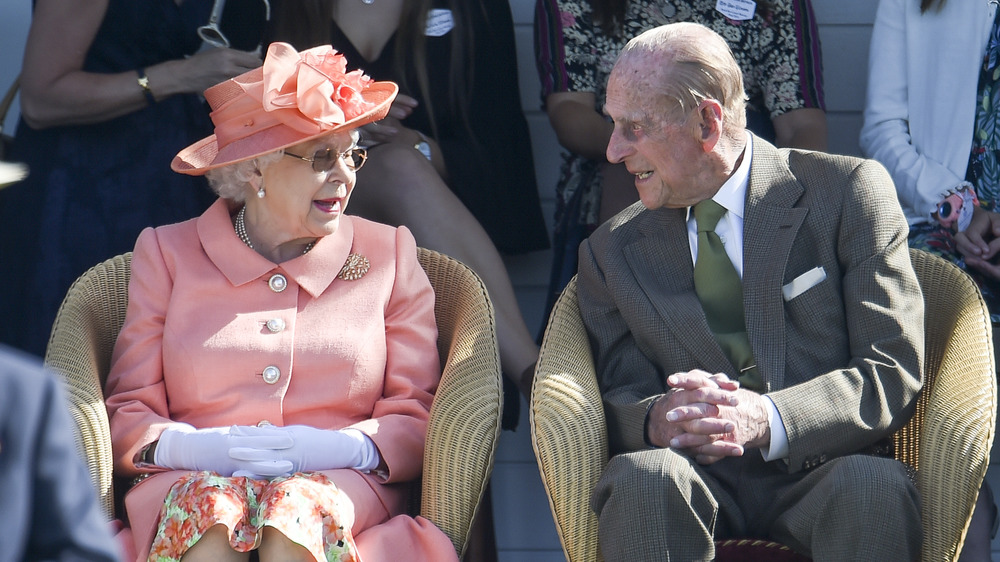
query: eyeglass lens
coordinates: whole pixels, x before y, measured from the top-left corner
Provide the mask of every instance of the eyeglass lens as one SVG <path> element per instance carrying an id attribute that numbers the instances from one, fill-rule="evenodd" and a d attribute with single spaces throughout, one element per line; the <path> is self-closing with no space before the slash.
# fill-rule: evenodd
<path id="1" fill-rule="evenodd" d="M 339 158 L 344 158 L 346 166 L 353 171 L 358 170 L 365 162 L 367 157 L 366 150 L 356 147 L 341 153 L 337 153 L 329 149 L 320 150 L 315 153 L 312 160 L 312 166 L 315 172 L 327 172 L 335 166 Z"/>

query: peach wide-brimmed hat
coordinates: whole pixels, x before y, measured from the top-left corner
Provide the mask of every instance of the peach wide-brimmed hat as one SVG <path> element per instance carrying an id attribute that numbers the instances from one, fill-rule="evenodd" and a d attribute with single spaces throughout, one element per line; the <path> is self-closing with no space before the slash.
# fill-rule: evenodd
<path id="1" fill-rule="evenodd" d="M 212 110 L 211 118 L 215 126 L 214 134 L 181 150 L 170 164 L 174 171 L 190 175 L 201 175 L 209 170 L 260 156 L 338 131 L 347 131 L 385 117 L 399 88 L 394 82 L 376 82 L 359 70 L 348 72 L 346 58 L 328 45 L 297 52 L 290 44 L 277 42 L 269 46 L 262 66 L 207 89 L 204 94 Z"/>

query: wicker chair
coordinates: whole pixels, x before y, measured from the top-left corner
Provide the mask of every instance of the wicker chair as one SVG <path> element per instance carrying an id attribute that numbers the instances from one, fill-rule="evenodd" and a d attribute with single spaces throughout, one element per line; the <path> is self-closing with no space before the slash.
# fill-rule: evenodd
<path id="1" fill-rule="evenodd" d="M 910 255 L 925 297 L 925 385 L 912 420 L 894 436 L 896 457 L 914 469 L 922 501 L 923 561 L 954 561 L 961 550 L 978 492 L 987 469 L 995 429 L 997 398 L 990 318 L 982 298 L 971 278 L 951 263 L 916 249 Z M 553 311 L 546 330 L 534 381 L 530 409 L 533 447 L 567 561 L 574 562 L 599 560 L 597 518 L 589 506 L 589 497 L 610 455 L 603 409 L 588 340 L 579 314 L 575 278 L 562 294 Z M 746 546 L 787 549 L 775 543 L 748 541 Z M 732 540 L 717 545 L 732 547 Z"/>
<path id="2" fill-rule="evenodd" d="M 438 346 L 444 372 L 432 406 L 429 423 L 418 512 L 441 528 L 451 538 L 457 553 L 463 554 L 469 539 L 471 525 L 491 474 L 500 428 L 502 393 L 493 306 L 479 277 L 460 262 L 431 250 L 419 249 L 419 258 L 436 292 L 435 310 L 439 332 Z M 60 308 L 47 349 L 45 363 L 64 378 L 72 412 L 80 432 L 78 444 L 86 461 L 107 517 L 115 518 L 116 493 L 123 493 L 123 484 L 114 479 L 109 427 L 102 389 L 109 369 L 112 350 L 125 316 L 131 254 L 123 254 L 93 267 L 74 283 Z"/>

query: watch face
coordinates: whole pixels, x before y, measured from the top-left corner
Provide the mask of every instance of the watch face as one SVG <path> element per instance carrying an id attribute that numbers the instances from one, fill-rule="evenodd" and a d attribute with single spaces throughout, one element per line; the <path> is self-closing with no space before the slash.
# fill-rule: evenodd
<path id="1" fill-rule="evenodd" d="M 424 141 L 420 141 L 414 145 L 414 148 L 420 152 L 423 156 L 429 160 L 433 159 L 430 146 L 428 142 Z"/>

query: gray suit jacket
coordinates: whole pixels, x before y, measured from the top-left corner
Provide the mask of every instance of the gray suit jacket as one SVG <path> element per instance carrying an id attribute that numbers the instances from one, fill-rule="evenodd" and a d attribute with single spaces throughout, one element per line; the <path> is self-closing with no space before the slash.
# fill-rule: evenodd
<path id="1" fill-rule="evenodd" d="M 923 311 L 922 295 L 908 256 L 907 227 L 889 175 L 876 161 L 776 148 L 755 136 L 744 218 L 744 308 L 748 334 L 767 393 L 775 403 L 787 431 L 789 446 L 788 471 L 809 469 L 838 456 L 856 452 L 891 434 L 909 419 L 922 383 Z M 693 287 L 693 267 L 685 224 L 686 209 L 646 210 L 639 202 L 603 225 L 581 245 L 578 286 L 581 312 L 590 337 L 606 409 L 612 452 L 646 449 L 645 420 L 648 406 L 667 390 L 665 379 L 671 373 L 697 368 L 737 376 L 712 335 Z M 826 279 L 786 302 L 782 287 L 816 266 L 825 269 Z"/>
<path id="2" fill-rule="evenodd" d="M 119 549 L 111 534 L 111 526 L 102 513 L 86 466 L 76 450 L 74 427 L 61 386 L 55 377 L 41 366 L 40 361 L 0 344 L 0 478 L 3 488 L 0 492 L 0 526 L 5 534 L 0 541 L 0 562 L 40 561 L 44 560 L 110 562 L 121 560 Z"/>

